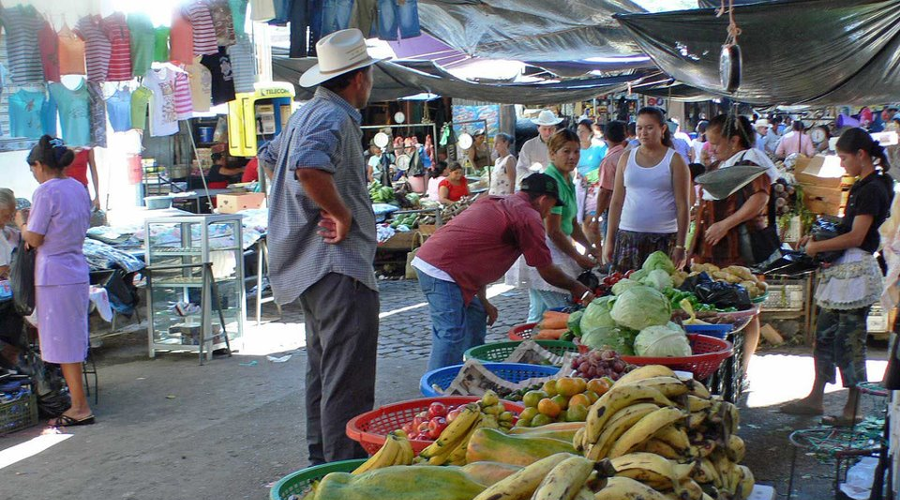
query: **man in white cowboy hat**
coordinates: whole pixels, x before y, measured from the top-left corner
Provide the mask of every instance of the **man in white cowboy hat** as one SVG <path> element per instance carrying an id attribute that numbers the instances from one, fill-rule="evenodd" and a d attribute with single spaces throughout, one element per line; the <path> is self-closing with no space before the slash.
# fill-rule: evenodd
<path id="1" fill-rule="evenodd" d="M 531 119 L 538 127 L 539 135 L 525 142 L 520 148 L 516 171 L 516 190 L 523 179 L 534 172 L 542 172 L 550 162 L 547 141 L 557 129 L 557 125 L 562 122 L 563 118 L 558 118 L 552 110 L 544 109 L 540 113 L 537 119 Z"/>
<path id="2" fill-rule="evenodd" d="M 765 152 L 767 151 L 766 146 L 768 139 L 767 135 L 768 135 L 770 128 L 770 124 L 768 120 L 764 118 L 759 118 L 754 123 L 754 127 L 757 133 L 755 148 Z"/>
<path id="3" fill-rule="evenodd" d="M 365 39 L 358 29 L 346 29 L 329 35 L 317 42 L 318 64 L 302 75 L 299 83 L 305 87 L 319 86 L 313 98 L 292 116 L 286 128 L 259 154 L 260 162 L 274 170 L 269 211 L 269 278 L 276 302 L 284 305 L 299 299 L 304 315 L 308 359 L 306 373 L 306 429 L 310 465 L 367 456 L 361 447 L 345 435 L 346 421 L 373 408 L 378 329 L 379 297 L 373 264 L 376 248 L 376 226 L 368 193 L 359 108 L 366 107 L 373 84 L 372 65 L 378 61 L 368 55 Z"/>

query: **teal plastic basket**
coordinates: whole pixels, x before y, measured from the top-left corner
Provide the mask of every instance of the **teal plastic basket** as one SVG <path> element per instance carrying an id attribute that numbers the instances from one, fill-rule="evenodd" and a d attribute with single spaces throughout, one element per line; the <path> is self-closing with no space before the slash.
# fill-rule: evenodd
<path id="1" fill-rule="evenodd" d="M 365 459 L 348 460 L 328 463 L 304 469 L 290 474 L 281 479 L 271 488 L 269 496 L 270 500 L 288 500 L 291 495 L 296 495 L 299 497 L 307 491 L 313 482 L 320 480 L 328 474 L 334 472 L 351 472 L 364 463 Z"/>

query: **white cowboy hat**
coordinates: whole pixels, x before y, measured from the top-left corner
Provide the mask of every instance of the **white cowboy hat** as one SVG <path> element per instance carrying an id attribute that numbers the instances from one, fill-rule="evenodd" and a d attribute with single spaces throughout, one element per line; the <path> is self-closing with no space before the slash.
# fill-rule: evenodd
<path id="1" fill-rule="evenodd" d="M 754 124 L 755 129 L 756 128 L 767 128 L 771 125 L 767 119 L 758 119 Z"/>
<path id="2" fill-rule="evenodd" d="M 539 126 L 551 126 L 556 125 L 562 122 L 564 118 L 558 118 L 554 112 L 548 109 L 543 109 L 540 113 L 537 119 L 532 119 L 533 123 Z"/>
<path id="3" fill-rule="evenodd" d="M 312 87 L 351 71 L 369 66 L 379 61 L 368 54 L 365 38 L 360 30 L 354 28 L 335 32 L 319 40 L 316 46 L 318 57 L 318 63 L 303 74 L 298 81 L 302 87 Z"/>

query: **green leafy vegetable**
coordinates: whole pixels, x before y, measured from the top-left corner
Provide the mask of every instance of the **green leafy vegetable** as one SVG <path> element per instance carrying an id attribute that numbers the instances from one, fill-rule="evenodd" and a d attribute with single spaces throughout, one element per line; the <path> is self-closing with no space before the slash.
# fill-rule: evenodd
<path id="1" fill-rule="evenodd" d="M 617 325 L 640 331 L 649 326 L 664 325 L 670 320 L 672 311 L 669 299 L 656 289 L 642 285 L 630 288 L 617 297 L 610 313 L 610 317 Z"/>
<path id="2" fill-rule="evenodd" d="M 657 326 L 650 326 L 642 330 L 635 339 L 634 344 L 635 353 L 639 356 L 650 357 L 683 357 L 692 355 L 691 348 L 684 330 L 675 323 L 670 322 L 665 325 Z"/>
<path id="3" fill-rule="evenodd" d="M 657 269 L 665 271 L 667 274 L 671 274 L 675 271 L 675 267 L 668 255 L 661 251 L 656 251 L 647 257 L 641 269 L 649 272 Z"/>

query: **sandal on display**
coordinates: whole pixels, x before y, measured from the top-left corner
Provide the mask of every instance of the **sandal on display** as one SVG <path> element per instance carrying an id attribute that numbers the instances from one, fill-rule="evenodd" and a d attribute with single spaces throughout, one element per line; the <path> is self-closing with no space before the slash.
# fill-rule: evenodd
<path id="1" fill-rule="evenodd" d="M 75 419 L 67 415 L 63 414 L 57 418 L 55 424 L 51 424 L 51 426 L 56 427 L 67 427 L 76 426 L 91 425 L 95 423 L 95 418 L 93 414 L 89 416 L 81 419 Z"/>
<path id="2" fill-rule="evenodd" d="M 810 406 L 806 404 L 802 400 L 785 404 L 779 408 L 781 413 L 805 416 L 816 416 L 824 414 L 824 409 L 820 406 Z"/>

